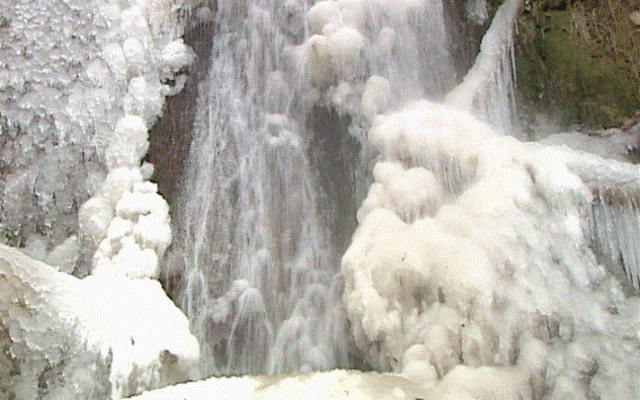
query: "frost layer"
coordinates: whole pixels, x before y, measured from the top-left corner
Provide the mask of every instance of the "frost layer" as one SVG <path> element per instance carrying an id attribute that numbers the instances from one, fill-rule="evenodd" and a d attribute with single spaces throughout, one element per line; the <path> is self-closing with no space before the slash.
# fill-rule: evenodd
<path id="1" fill-rule="evenodd" d="M 375 180 L 358 214 L 359 226 L 341 263 L 345 279 L 347 306 L 357 345 L 366 353 L 366 360 L 379 370 L 398 372 L 426 386 L 473 398 L 562 398 L 566 396 L 634 399 L 638 396 L 639 355 L 638 326 L 638 296 L 610 271 L 628 270 L 632 287 L 637 279 L 637 238 L 603 231 L 603 217 L 592 217 L 602 210 L 600 197 L 592 192 L 608 178 L 597 181 L 586 173 L 614 163 L 560 149 L 524 143 L 495 134 L 487 125 L 464 113 L 422 100 L 397 113 L 379 118 L 369 134 L 369 141 L 381 154 L 373 172 Z M 612 182 L 628 183 L 629 201 L 620 207 L 629 209 L 630 222 L 637 221 L 638 207 L 634 201 L 640 181 L 637 168 L 622 166 L 612 165 L 608 174 Z M 627 251 L 622 265 L 603 267 L 594 256 L 593 242 Z"/>

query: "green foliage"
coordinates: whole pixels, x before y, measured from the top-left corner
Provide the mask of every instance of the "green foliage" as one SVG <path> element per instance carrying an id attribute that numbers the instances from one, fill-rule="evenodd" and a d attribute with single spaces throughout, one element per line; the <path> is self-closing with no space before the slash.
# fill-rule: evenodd
<path id="1" fill-rule="evenodd" d="M 632 11 L 640 7 L 640 1 L 616 0 L 589 0 L 564 3 L 562 9 L 553 9 L 551 0 L 534 2 L 527 12 L 520 18 L 516 52 L 517 56 L 517 80 L 525 103 L 533 104 L 538 112 L 554 113 L 561 116 L 565 124 L 579 123 L 595 127 L 606 127 L 620 125 L 640 107 L 640 27 L 634 25 L 629 17 Z"/>

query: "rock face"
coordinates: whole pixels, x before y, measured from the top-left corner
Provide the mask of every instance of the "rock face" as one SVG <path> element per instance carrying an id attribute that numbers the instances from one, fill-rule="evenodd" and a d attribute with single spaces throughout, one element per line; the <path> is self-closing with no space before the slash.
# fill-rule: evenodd
<path id="1" fill-rule="evenodd" d="M 108 275 L 88 277 L 81 280 L 27 257 L 17 250 L 0 244 L 0 377 L 0 397 L 27 399 L 45 398 L 92 399 L 118 398 L 189 379 L 192 366 L 199 354 L 197 340 L 189 333 L 187 319 L 173 304 L 165 294 L 157 281 L 144 279 L 132 280 Z"/>
<path id="2" fill-rule="evenodd" d="M 198 86 L 207 74 L 212 44 L 213 32 L 213 22 L 206 20 L 196 19 L 193 27 L 188 27 L 184 35 L 184 43 L 192 48 L 196 56 L 196 60 L 194 64 L 180 71 L 178 77 L 187 78 L 183 90 L 177 94 L 166 98 L 162 115 L 149 131 L 150 147 L 145 159 L 155 166 L 152 180 L 157 183 L 159 192 L 171 205 L 177 184 L 183 171 L 183 165 L 188 154 L 191 141 L 191 133 L 194 121 L 196 100 L 199 92 Z"/>

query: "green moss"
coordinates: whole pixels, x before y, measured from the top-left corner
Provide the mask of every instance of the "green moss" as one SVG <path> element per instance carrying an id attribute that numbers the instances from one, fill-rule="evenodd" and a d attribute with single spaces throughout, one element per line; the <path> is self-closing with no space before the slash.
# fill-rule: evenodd
<path id="1" fill-rule="evenodd" d="M 593 6 L 589 8 L 584 4 L 575 4 L 564 10 L 550 10 L 534 9 L 520 19 L 520 30 L 516 39 L 517 75 L 518 85 L 523 101 L 535 111 L 559 116 L 565 125 L 577 123 L 594 127 L 607 127 L 619 125 L 640 107 L 638 75 L 632 57 L 639 51 L 634 46 L 634 32 L 628 21 L 620 19 L 626 13 L 619 0 L 618 7 L 613 9 Z"/>

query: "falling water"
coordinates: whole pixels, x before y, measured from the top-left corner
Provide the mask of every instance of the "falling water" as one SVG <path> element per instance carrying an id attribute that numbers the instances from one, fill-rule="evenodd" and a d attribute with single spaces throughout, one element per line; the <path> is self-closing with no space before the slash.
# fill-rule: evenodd
<path id="1" fill-rule="evenodd" d="M 373 114 L 421 97 L 440 98 L 454 85 L 453 69 L 446 43 L 442 4 L 437 0 L 429 3 L 380 1 L 356 2 L 248 1 L 228 1 L 218 1 L 209 76 L 201 87 L 191 149 L 183 185 L 182 203 L 175 207 L 177 238 L 168 268 L 182 276 L 177 297 L 189 317 L 192 328 L 202 345 L 202 375 L 317 370 L 353 365 L 346 313 L 342 304 L 342 281 L 339 260 L 355 227 L 355 210 L 359 200 L 355 180 L 362 148 L 358 139 L 368 127 L 367 112 L 361 101 L 368 77 L 381 75 L 388 84 L 386 97 Z"/>

